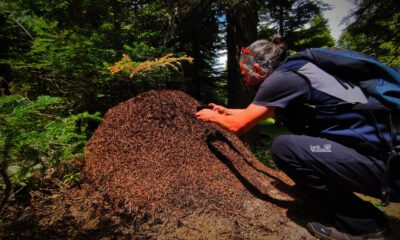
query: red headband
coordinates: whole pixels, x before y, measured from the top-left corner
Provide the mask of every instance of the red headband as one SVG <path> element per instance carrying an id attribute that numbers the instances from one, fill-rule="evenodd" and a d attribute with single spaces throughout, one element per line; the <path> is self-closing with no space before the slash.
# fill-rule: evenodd
<path id="1" fill-rule="evenodd" d="M 247 49 L 242 47 L 241 50 L 242 53 L 247 54 L 253 56 L 254 56 L 254 53 Z"/>

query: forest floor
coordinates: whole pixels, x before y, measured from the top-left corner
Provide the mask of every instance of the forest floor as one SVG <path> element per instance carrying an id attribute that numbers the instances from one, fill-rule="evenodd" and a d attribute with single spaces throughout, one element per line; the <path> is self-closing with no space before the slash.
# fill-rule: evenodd
<path id="1" fill-rule="evenodd" d="M 174 91 L 153 91 L 140 95 L 109 110 L 88 144 L 86 156 L 81 165 L 81 183 L 60 188 L 51 183 L 50 179 L 39 190 L 19 195 L 11 200 L 1 215 L 0 230 L 0 239 L 286 239 L 315 239 L 305 228 L 305 224 L 310 221 L 317 221 L 328 224 L 326 212 L 312 201 L 298 195 L 294 184 L 286 175 L 259 162 L 254 156 L 236 136 L 213 125 L 198 121 L 195 117 L 195 107 L 198 103 L 186 94 Z M 400 237 L 400 204 L 392 204 L 383 209 L 392 221 L 393 228 Z M 369 198 L 375 205 L 379 200 Z"/>
<path id="2" fill-rule="evenodd" d="M 39 191 L 34 191 L 29 194 L 30 199 L 12 199 L 6 207 L 0 222 L 0 239 L 4 240 L 25 239 L 119 239 L 294 239 L 311 240 L 316 239 L 305 230 L 304 226 L 309 221 L 316 221 L 327 222 L 323 210 L 297 198 L 298 205 L 294 204 L 286 209 L 282 209 L 277 213 L 263 208 L 264 200 L 256 199 L 252 201 L 243 203 L 247 208 L 241 216 L 232 215 L 228 212 L 221 214 L 212 211 L 196 210 L 178 218 L 174 216 L 159 218 L 141 213 L 129 214 L 113 209 L 107 200 L 93 191 L 89 183 L 82 183 L 80 187 L 74 186 L 62 189 L 58 188 L 43 189 Z M 391 221 L 398 237 L 400 233 L 400 203 L 393 203 L 382 209 Z M 375 203 L 379 200 L 365 197 L 365 198 Z M 279 224 L 270 224 L 275 221 Z"/>

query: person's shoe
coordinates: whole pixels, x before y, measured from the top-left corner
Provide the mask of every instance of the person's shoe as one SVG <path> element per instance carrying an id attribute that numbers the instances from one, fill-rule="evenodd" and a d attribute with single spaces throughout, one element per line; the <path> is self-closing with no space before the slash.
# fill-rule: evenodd
<path id="1" fill-rule="evenodd" d="M 327 227 L 319 223 L 313 222 L 311 222 L 306 225 L 308 230 L 315 236 L 320 239 L 323 240 L 368 240 L 366 239 L 375 240 L 384 240 L 386 235 L 388 231 L 388 229 L 384 229 L 373 233 L 362 235 L 356 236 L 341 232 L 332 227 Z"/>

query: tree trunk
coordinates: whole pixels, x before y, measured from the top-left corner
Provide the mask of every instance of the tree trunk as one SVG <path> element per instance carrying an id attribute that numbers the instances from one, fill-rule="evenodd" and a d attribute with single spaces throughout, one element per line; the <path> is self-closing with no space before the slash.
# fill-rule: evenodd
<path id="1" fill-rule="evenodd" d="M 231 108 L 246 108 L 252 100 L 253 97 L 244 85 L 240 71 L 239 65 L 240 51 L 242 47 L 246 47 L 257 39 L 257 34 L 258 12 L 259 6 L 256 1 L 239 1 L 229 6 L 226 11 L 227 29 L 227 58 L 228 100 L 228 106 Z M 245 134 L 240 138 L 252 146 L 257 145 L 259 138 L 259 132 L 257 128 L 254 128 Z"/>
<path id="2" fill-rule="evenodd" d="M 201 56 L 199 47 L 199 43 L 196 39 L 196 38 L 195 34 L 192 39 L 193 43 L 192 42 L 193 51 L 193 55 L 192 55 L 194 59 L 193 64 L 193 76 L 192 76 L 195 87 L 195 92 L 194 94 L 195 98 L 200 100 L 203 101 L 201 94 L 201 84 L 202 86 L 200 75 L 200 70 L 199 63 Z"/>

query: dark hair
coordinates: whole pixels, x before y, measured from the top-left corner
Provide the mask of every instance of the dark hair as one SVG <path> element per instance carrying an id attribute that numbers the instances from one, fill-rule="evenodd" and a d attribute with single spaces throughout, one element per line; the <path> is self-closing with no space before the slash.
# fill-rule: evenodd
<path id="1" fill-rule="evenodd" d="M 254 42 L 246 48 L 253 53 L 256 60 L 259 65 L 264 68 L 269 70 L 273 70 L 278 66 L 280 62 L 284 60 L 286 56 L 286 45 L 284 44 L 280 35 L 277 34 L 273 36 L 272 42 L 262 39 L 263 40 L 258 40 Z"/>

